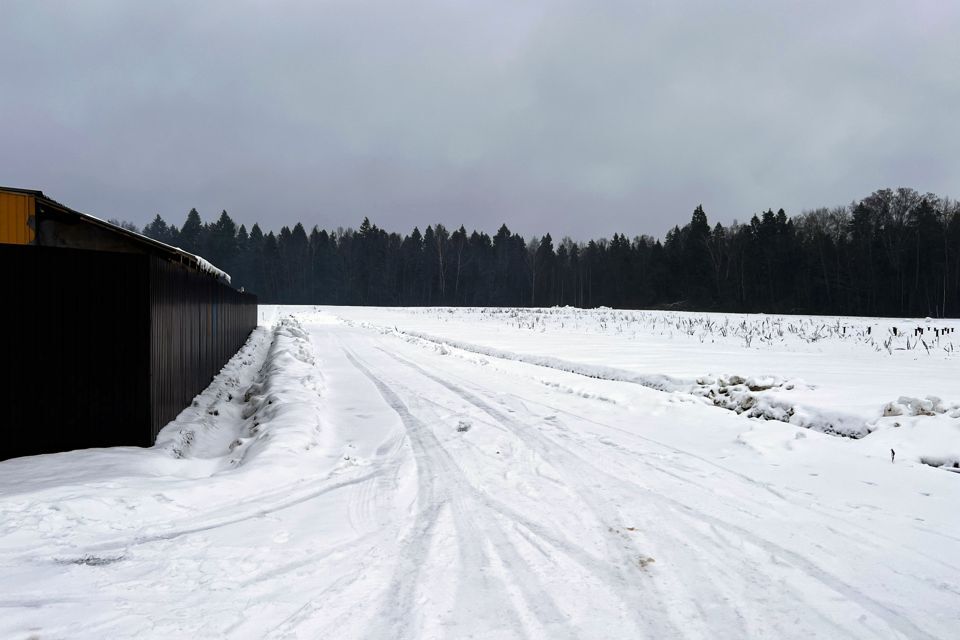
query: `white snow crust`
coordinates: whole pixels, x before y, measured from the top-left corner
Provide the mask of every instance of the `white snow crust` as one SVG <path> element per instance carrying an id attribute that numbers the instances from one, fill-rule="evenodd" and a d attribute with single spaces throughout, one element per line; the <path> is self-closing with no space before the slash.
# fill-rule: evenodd
<path id="1" fill-rule="evenodd" d="M 204 392 L 162 431 L 154 448 L 96 449 L 0 461 L 0 637 L 144 638 L 956 638 L 960 619 L 960 472 L 960 367 L 957 322 L 560 309 L 419 309 L 260 307 L 261 326 Z"/>
<path id="2" fill-rule="evenodd" d="M 229 284 L 231 283 L 231 276 L 208 261 L 200 256 L 191 254 L 197 261 L 199 269 L 204 272 L 215 276 L 224 280 Z"/>

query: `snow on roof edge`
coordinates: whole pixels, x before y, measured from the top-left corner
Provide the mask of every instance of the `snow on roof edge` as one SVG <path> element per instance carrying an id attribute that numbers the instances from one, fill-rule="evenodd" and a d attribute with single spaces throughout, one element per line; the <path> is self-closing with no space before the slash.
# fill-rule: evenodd
<path id="1" fill-rule="evenodd" d="M 134 236 L 145 241 L 168 249 L 194 259 L 199 270 L 203 272 L 225 280 L 227 284 L 232 284 L 232 278 L 228 273 L 220 269 L 204 258 L 200 256 L 147 236 L 141 233 L 124 228 L 94 215 L 77 211 L 49 197 L 41 191 L 33 190 L 26 190 L 3 187 L 12 191 L 29 191 L 55 205 L 80 216 L 90 219 L 118 230 L 122 233 Z"/>
<path id="2" fill-rule="evenodd" d="M 119 230 L 147 241 L 164 247 L 176 252 L 192 258 L 196 261 L 198 269 L 206 273 L 222 278 L 229 284 L 233 281 L 228 273 L 217 267 L 203 257 L 180 248 L 149 237 L 139 232 L 125 228 L 93 215 L 85 213 L 77 212 L 80 215 L 90 218 Z"/>
<path id="3" fill-rule="evenodd" d="M 183 251 L 183 252 L 193 256 L 197 261 L 198 267 L 203 271 L 224 279 L 229 285 L 231 282 L 231 276 L 208 261 L 200 256 Z"/>

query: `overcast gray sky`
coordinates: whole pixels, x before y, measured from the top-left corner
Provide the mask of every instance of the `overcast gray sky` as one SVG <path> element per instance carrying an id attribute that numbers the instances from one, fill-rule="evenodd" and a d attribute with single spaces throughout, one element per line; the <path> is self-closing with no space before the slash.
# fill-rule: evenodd
<path id="1" fill-rule="evenodd" d="M 2 1 L 0 23 L 0 184 L 37 188 L 81 211 L 143 223 L 157 213 L 179 225 L 194 205 L 208 221 L 225 208 L 238 221 L 274 229 L 298 220 L 328 228 L 357 225 L 364 215 L 391 231 L 437 222 L 493 231 L 503 222 L 523 233 L 600 237 L 616 233 L 661 235 L 702 201 L 711 221 L 743 220 L 761 209 L 783 207 L 791 214 L 820 205 L 843 204 L 883 186 L 902 186 L 960 196 L 960 3 L 949 1 L 718 2 L 459 0 L 262 2 Z"/>

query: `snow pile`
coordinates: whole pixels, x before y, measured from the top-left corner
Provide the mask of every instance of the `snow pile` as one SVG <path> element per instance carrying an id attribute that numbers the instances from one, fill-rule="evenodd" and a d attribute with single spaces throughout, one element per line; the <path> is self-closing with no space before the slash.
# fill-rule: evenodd
<path id="1" fill-rule="evenodd" d="M 946 404 L 937 396 L 928 396 L 924 398 L 902 397 L 884 406 L 883 415 L 872 423 L 873 434 L 870 443 L 896 450 L 898 456 L 904 456 L 930 466 L 960 473 L 960 404 Z"/>
<path id="2" fill-rule="evenodd" d="M 323 380 L 318 370 L 310 339 L 296 318 L 288 317 L 280 321 L 275 330 L 274 339 L 258 380 L 251 385 L 244 394 L 243 430 L 230 445 L 230 465 L 246 464 L 259 457 L 282 463 L 284 457 L 298 458 L 301 453 L 312 450 L 322 443 L 324 432 L 318 411 L 323 390 Z"/>
<path id="3" fill-rule="evenodd" d="M 242 426 L 242 414 L 245 408 L 243 397 L 245 389 L 259 377 L 258 370 L 266 357 L 272 341 L 272 331 L 260 325 L 255 329 L 243 347 L 224 367 L 205 390 L 195 397 L 190 407 L 186 408 L 158 434 L 156 446 L 178 459 L 208 460 L 216 470 L 218 463 L 225 464 L 225 457 L 230 443 L 237 437 Z"/>
<path id="4" fill-rule="evenodd" d="M 935 396 L 928 396 L 924 399 L 901 396 L 897 401 L 889 403 L 884 407 L 883 413 L 884 417 L 895 416 L 933 416 L 950 412 L 951 417 L 960 418 L 960 405 L 944 406 L 942 400 Z"/>
<path id="5" fill-rule="evenodd" d="M 319 444 L 323 433 L 317 411 L 323 389 L 309 337 L 295 318 L 287 316 L 278 322 L 268 344 L 264 338 L 268 332 L 261 327 L 240 354 L 240 361 L 235 364 L 236 356 L 227 369 L 242 368 L 249 363 L 254 352 L 258 352 L 263 363 L 254 376 L 247 367 L 247 379 L 227 370 L 176 419 L 164 428 L 158 436 L 157 445 L 180 458 L 206 458 L 219 460 L 219 471 L 240 466 L 259 456 L 275 459 L 311 450 Z"/>

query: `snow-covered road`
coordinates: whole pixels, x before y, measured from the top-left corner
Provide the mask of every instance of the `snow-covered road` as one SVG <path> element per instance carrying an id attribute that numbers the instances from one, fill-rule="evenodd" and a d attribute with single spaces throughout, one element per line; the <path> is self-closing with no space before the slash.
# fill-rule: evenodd
<path id="1" fill-rule="evenodd" d="M 337 317 L 333 311 L 276 309 L 276 328 L 260 329 L 204 395 L 165 430 L 155 449 L 94 450 L 0 462 L 0 637 L 605 638 L 956 638 L 960 627 L 960 476 L 913 462 L 897 462 L 864 453 L 861 442 L 734 414 L 686 393 L 667 393 L 628 382 L 605 380 L 414 339 Z"/>

